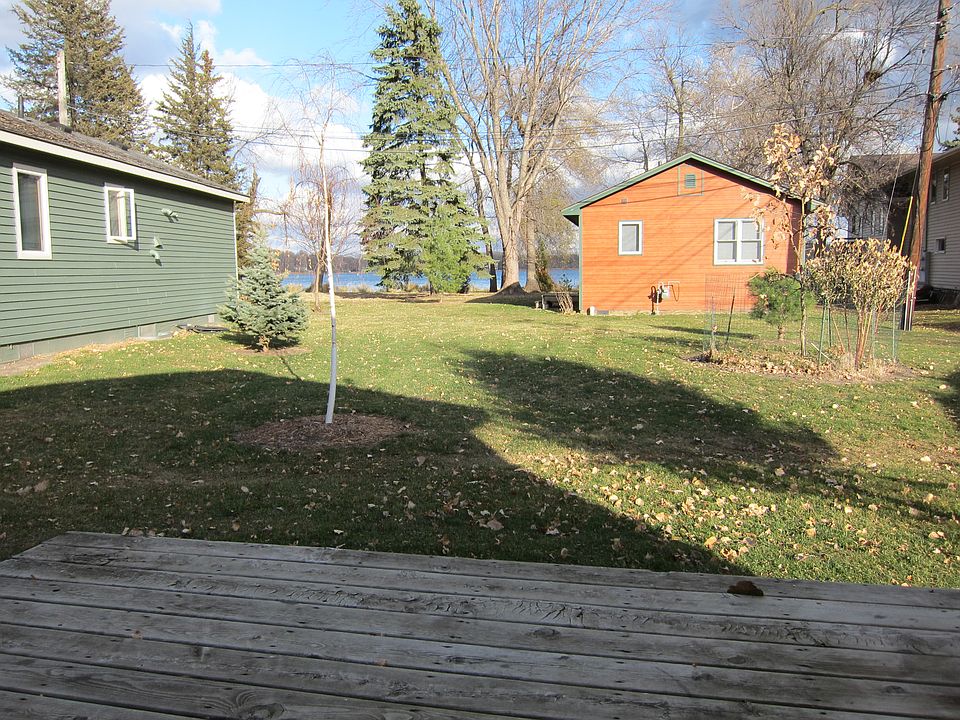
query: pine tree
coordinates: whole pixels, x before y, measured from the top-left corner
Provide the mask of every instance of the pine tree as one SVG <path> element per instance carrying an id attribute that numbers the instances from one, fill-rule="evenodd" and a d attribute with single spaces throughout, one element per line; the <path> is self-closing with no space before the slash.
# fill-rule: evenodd
<path id="1" fill-rule="evenodd" d="M 181 44 L 180 55 L 174 60 L 169 79 L 169 90 L 165 91 L 157 107 L 157 124 L 161 132 L 159 151 L 164 158 L 183 169 L 223 185 L 236 186 L 238 182 L 238 171 L 230 154 L 234 143 L 232 123 L 229 118 L 229 100 L 217 94 L 217 86 L 222 78 L 216 73 L 212 58 L 207 50 L 201 50 L 196 42 L 192 25 L 189 26 Z"/>
<path id="2" fill-rule="evenodd" d="M 24 102 L 27 116 L 47 121 L 58 118 L 56 56 L 59 50 L 64 50 L 67 67 L 67 100 L 71 125 L 77 132 L 106 140 L 139 147 L 144 145 L 147 133 L 146 106 L 131 70 L 122 57 L 125 35 L 111 14 L 109 0 L 23 0 L 12 9 L 22 26 L 26 39 L 17 49 L 7 48 L 14 67 L 12 77 L 7 84 Z"/>
<path id="3" fill-rule="evenodd" d="M 257 237 L 262 233 L 262 225 L 257 219 L 257 206 L 259 194 L 260 178 L 254 167 L 251 173 L 247 194 L 249 201 L 245 203 L 237 203 L 235 213 L 236 246 L 238 268 L 245 268 L 249 263 L 249 258 Z"/>
<path id="4" fill-rule="evenodd" d="M 278 342 L 295 343 L 307 324 L 306 309 L 299 296 L 286 291 L 277 272 L 276 253 L 269 249 L 265 242 L 260 242 L 250 251 L 249 264 L 228 292 L 228 302 L 219 308 L 219 314 L 227 322 L 235 324 L 241 332 L 250 335 L 261 350 L 265 351 Z"/>
<path id="5" fill-rule="evenodd" d="M 762 275 L 756 275 L 748 281 L 748 286 L 756 301 L 751 311 L 753 317 L 764 320 L 777 328 L 779 342 L 785 339 L 786 326 L 789 321 L 800 319 L 802 310 L 801 300 L 804 290 L 800 283 L 793 277 L 771 268 Z M 814 300 L 808 291 L 808 303 Z"/>
<path id="6" fill-rule="evenodd" d="M 424 14 L 417 0 L 399 0 L 398 8 L 387 7 L 387 22 L 379 29 L 380 43 L 371 55 L 379 64 L 373 69 L 377 77 L 371 131 L 363 140 L 370 153 L 362 164 L 372 180 L 364 189 L 366 205 L 362 234 L 369 266 L 381 275 L 383 285 L 389 287 L 406 283 L 411 276 L 426 276 L 433 292 L 442 292 L 451 287 L 455 278 L 464 278 L 484 264 L 473 246 L 480 238 L 478 219 L 453 179 L 452 160 L 457 156 L 456 115 L 441 80 L 440 26 Z"/>

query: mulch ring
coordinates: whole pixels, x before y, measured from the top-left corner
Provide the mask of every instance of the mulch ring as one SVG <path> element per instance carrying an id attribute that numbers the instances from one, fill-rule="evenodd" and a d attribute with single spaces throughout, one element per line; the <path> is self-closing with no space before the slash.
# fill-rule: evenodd
<path id="1" fill-rule="evenodd" d="M 761 354 L 738 354 L 730 352 L 712 357 L 702 354 L 689 358 L 691 361 L 710 365 L 721 371 L 813 379 L 820 382 L 833 384 L 894 381 L 914 377 L 913 370 L 896 363 L 876 363 L 855 371 L 850 367 L 839 366 L 829 362 L 817 363 L 813 358 L 791 357 L 768 357 Z"/>
<path id="2" fill-rule="evenodd" d="M 412 425 L 395 419 L 376 415 L 347 414 L 335 415 L 332 424 L 325 424 L 323 416 L 309 416 L 289 419 L 268 423 L 239 433 L 234 437 L 238 442 L 274 450 L 282 450 L 298 452 L 315 451 L 330 448 L 357 447 L 369 447 L 402 434 L 412 432 Z"/>

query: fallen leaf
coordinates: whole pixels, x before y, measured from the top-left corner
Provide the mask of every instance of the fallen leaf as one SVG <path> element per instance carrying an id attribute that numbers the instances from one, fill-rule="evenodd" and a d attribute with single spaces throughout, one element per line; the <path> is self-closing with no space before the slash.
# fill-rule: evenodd
<path id="1" fill-rule="evenodd" d="M 762 590 L 752 582 L 748 580 L 742 580 L 728 587 L 727 593 L 738 595 L 761 597 L 765 595 Z"/>

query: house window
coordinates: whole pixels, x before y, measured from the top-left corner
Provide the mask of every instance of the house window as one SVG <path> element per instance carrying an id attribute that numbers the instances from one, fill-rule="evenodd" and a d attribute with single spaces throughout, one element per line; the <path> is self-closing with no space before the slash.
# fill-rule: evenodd
<path id="1" fill-rule="evenodd" d="M 619 254 L 623 255 L 642 254 L 643 242 L 643 226 L 642 221 L 621 221 L 619 224 Z"/>
<path id="2" fill-rule="evenodd" d="M 946 249 L 946 242 L 945 238 L 937 238 L 934 242 L 934 252 L 939 253 L 945 253 Z"/>
<path id="3" fill-rule="evenodd" d="M 942 186 L 942 198 L 945 202 L 949 199 L 950 183 L 950 173 L 949 169 L 943 171 Z"/>
<path id="4" fill-rule="evenodd" d="M 12 169 L 14 198 L 15 230 L 17 245 L 17 257 L 24 259 L 51 259 L 51 251 L 46 170 L 14 165 Z"/>
<path id="5" fill-rule="evenodd" d="M 108 242 L 129 244 L 136 241 L 136 226 L 134 196 L 134 190 L 119 187 L 105 186 L 106 230 Z"/>
<path id="6" fill-rule="evenodd" d="M 757 220 L 749 219 L 719 219 L 715 221 L 715 231 L 714 260 L 715 264 L 758 264 L 763 262 L 763 243 L 762 230 Z"/>
<path id="7" fill-rule="evenodd" d="M 931 181 L 931 186 L 928 203 L 931 204 L 935 204 L 937 200 L 938 191 L 936 178 Z"/>

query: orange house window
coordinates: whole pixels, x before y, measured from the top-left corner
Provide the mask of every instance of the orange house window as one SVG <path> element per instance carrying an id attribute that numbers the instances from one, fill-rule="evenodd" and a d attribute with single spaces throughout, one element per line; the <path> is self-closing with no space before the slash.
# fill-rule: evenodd
<path id="1" fill-rule="evenodd" d="M 759 264 L 763 262 L 763 236 L 762 229 L 755 219 L 749 218 L 735 218 L 731 219 L 716 219 L 715 226 L 714 261 L 715 265 L 744 265 Z"/>
<path id="2" fill-rule="evenodd" d="M 642 221 L 637 220 L 635 221 L 621 221 L 619 224 L 619 255 L 641 255 L 643 248 L 643 225 Z"/>

